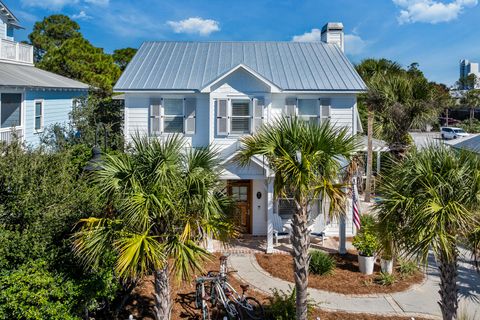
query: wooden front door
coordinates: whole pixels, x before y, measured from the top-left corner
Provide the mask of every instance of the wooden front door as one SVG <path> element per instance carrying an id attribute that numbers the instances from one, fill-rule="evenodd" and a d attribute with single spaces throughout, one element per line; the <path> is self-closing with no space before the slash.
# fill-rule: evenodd
<path id="1" fill-rule="evenodd" d="M 246 180 L 239 180 L 237 181 L 228 181 L 227 190 L 228 188 L 228 194 L 235 200 L 236 204 L 235 221 L 241 228 L 241 233 L 251 234 L 252 213 L 251 196 L 251 181 Z"/>

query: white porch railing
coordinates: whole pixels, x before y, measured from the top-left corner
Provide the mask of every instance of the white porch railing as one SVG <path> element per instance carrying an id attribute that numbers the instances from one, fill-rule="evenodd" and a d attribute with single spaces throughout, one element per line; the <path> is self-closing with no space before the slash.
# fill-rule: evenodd
<path id="1" fill-rule="evenodd" d="M 5 60 L 23 63 L 33 64 L 33 47 L 27 44 L 0 38 L 0 60 Z"/>
<path id="2" fill-rule="evenodd" d="M 4 128 L 0 129 L 0 141 L 5 142 L 8 144 L 12 142 L 13 141 L 15 137 L 20 140 L 23 140 L 23 128 L 21 127 L 17 127 L 15 128 Z"/>

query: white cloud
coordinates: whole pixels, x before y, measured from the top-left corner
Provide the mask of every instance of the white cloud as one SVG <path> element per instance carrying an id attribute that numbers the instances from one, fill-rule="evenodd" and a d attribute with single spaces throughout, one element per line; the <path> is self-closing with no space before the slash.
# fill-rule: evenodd
<path id="1" fill-rule="evenodd" d="M 78 20 L 87 20 L 92 19 L 92 17 L 86 14 L 87 13 L 83 10 L 81 10 L 78 14 L 74 14 L 70 17 L 73 19 Z"/>
<path id="2" fill-rule="evenodd" d="M 191 17 L 185 20 L 177 21 L 167 21 L 167 24 L 172 28 L 175 33 L 179 33 L 198 34 L 204 36 L 206 36 L 212 33 L 220 30 L 219 22 L 211 19 L 204 19 L 200 17 Z"/>
<path id="3" fill-rule="evenodd" d="M 62 8 L 67 5 L 77 4 L 79 0 L 22 0 L 22 4 L 25 6 L 30 7 L 38 7 L 46 9 L 57 10 L 61 9 Z"/>
<path id="4" fill-rule="evenodd" d="M 434 24 L 442 22 L 446 22 L 454 20 L 462 13 L 465 8 L 477 6 L 479 0 L 454 0 L 447 3 L 435 0 L 393 0 L 394 3 L 401 8 L 398 20 L 400 24 L 409 23 L 422 22 Z"/>
<path id="5" fill-rule="evenodd" d="M 360 36 L 353 34 L 345 34 L 344 42 L 345 48 L 345 53 L 353 55 L 357 55 L 363 52 L 366 47 L 367 47 L 368 43 L 367 41 L 362 39 Z"/>
<path id="6" fill-rule="evenodd" d="M 109 0 L 85 0 L 85 2 L 93 5 L 104 6 L 108 6 L 109 2 Z"/>
<path id="7" fill-rule="evenodd" d="M 292 40 L 296 42 L 307 42 L 320 41 L 321 39 L 321 30 L 316 28 L 314 28 L 309 32 L 305 32 L 304 34 L 300 35 L 295 35 Z"/>

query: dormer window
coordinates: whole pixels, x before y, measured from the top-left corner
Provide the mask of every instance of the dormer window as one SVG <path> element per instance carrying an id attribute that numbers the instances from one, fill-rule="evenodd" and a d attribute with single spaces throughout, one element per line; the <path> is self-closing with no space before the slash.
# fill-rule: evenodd
<path id="1" fill-rule="evenodd" d="M 250 125 L 251 125 L 250 100 L 232 100 L 231 125 L 231 134 L 247 134 L 251 132 Z"/>
<path id="2" fill-rule="evenodd" d="M 253 133 L 263 124 L 265 111 L 265 105 L 263 97 L 250 98 L 252 99 L 245 98 L 223 99 L 215 99 L 215 105 L 217 122 L 216 124 L 218 137 L 219 136 L 240 135 Z"/>

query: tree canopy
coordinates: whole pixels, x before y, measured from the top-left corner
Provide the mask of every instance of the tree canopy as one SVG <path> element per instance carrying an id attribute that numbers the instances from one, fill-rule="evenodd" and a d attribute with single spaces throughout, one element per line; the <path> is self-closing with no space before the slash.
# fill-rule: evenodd
<path id="1" fill-rule="evenodd" d="M 34 51 L 35 61 L 37 62 L 41 61 L 46 52 L 55 48 L 59 48 L 67 40 L 74 38 L 81 38 L 80 27 L 76 22 L 72 20 L 67 16 L 59 14 L 46 17 L 41 21 L 35 23 L 32 31 L 28 36 L 31 43 L 34 47 Z"/>
<path id="2" fill-rule="evenodd" d="M 125 48 L 119 49 L 117 49 L 113 51 L 113 55 L 112 56 L 114 60 L 114 61 L 119 67 L 122 72 L 125 70 L 128 64 L 137 52 L 137 49 L 129 47 Z"/>
<path id="3" fill-rule="evenodd" d="M 120 69 L 114 62 L 113 57 L 103 52 L 103 49 L 95 47 L 87 40 L 81 37 L 76 37 L 65 41 L 60 47 L 51 49 L 45 54 L 38 66 L 43 69 L 77 80 L 90 84 L 94 89 L 98 91 L 100 96 L 105 97 L 111 95 L 113 86 L 120 75 Z"/>

